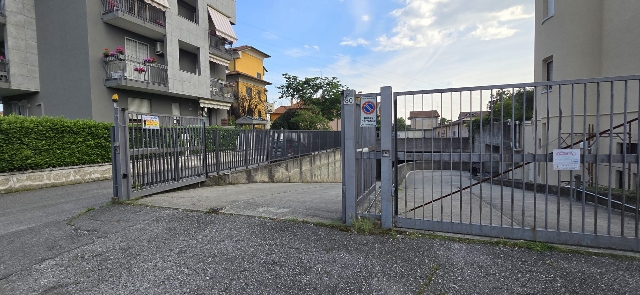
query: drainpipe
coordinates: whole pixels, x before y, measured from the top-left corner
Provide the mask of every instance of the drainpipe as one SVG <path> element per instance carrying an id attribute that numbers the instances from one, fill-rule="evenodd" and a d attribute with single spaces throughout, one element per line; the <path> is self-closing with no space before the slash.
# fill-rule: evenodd
<path id="1" fill-rule="evenodd" d="M 41 110 L 41 116 L 44 116 L 45 114 L 44 107 L 44 103 L 42 102 L 38 103 L 37 102 L 36 106 L 40 106 Z"/>

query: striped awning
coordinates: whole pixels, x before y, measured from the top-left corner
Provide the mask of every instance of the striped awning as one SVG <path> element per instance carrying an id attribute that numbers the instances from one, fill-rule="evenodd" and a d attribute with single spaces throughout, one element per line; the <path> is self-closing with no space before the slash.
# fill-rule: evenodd
<path id="1" fill-rule="evenodd" d="M 209 60 L 212 62 L 219 64 L 223 66 L 228 66 L 230 62 L 231 61 L 227 60 L 224 59 L 211 54 L 209 56 Z"/>
<path id="2" fill-rule="evenodd" d="M 203 107 L 215 109 L 229 110 L 231 106 L 231 103 L 222 102 L 205 99 L 200 99 L 199 104 L 200 102 L 200 107 Z"/>
<path id="3" fill-rule="evenodd" d="M 212 8 L 208 7 L 209 14 L 215 26 L 216 34 L 232 42 L 236 42 L 238 39 L 234 31 L 228 18 L 219 12 Z"/>
<path id="4" fill-rule="evenodd" d="M 147 3 L 164 11 L 169 8 L 168 0 L 143 0 Z"/>

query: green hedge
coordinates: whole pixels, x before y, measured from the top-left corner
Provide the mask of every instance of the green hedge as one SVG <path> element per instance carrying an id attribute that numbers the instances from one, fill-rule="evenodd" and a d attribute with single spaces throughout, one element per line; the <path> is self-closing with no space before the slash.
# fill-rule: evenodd
<path id="1" fill-rule="evenodd" d="M 0 173 L 5 172 L 20 171 L 58 167 L 104 163 L 111 162 L 110 135 L 111 124 L 97 122 L 90 120 L 71 120 L 63 118 L 9 116 L 0 118 Z"/>

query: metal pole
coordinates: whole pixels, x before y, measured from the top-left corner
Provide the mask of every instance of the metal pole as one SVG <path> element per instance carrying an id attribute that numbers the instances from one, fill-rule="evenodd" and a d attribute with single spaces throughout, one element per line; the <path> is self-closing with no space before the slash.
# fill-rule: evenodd
<path id="1" fill-rule="evenodd" d="M 356 110 L 355 99 L 355 90 L 346 90 L 343 94 L 343 107 L 342 118 L 344 123 L 343 136 L 344 143 L 343 162 L 343 186 L 345 194 L 343 198 L 344 212 L 344 220 L 347 225 L 352 225 L 353 221 L 357 216 L 356 207 L 356 165 L 356 129 L 355 114 Z"/>
<path id="2" fill-rule="evenodd" d="M 388 86 L 380 88 L 381 104 L 380 102 L 381 122 L 381 149 L 382 151 L 381 166 L 381 226 L 386 229 L 393 227 L 393 203 L 394 191 L 392 179 L 393 175 L 393 167 L 394 155 L 392 147 L 392 142 L 393 140 L 391 132 L 393 119 L 393 102 L 392 87 Z"/>

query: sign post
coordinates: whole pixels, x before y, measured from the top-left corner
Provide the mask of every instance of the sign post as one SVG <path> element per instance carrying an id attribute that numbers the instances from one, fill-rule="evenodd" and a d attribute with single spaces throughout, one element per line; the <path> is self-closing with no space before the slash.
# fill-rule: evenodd
<path id="1" fill-rule="evenodd" d="M 376 127 L 376 112 L 377 108 L 376 103 L 377 105 L 376 97 L 361 97 L 361 120 L 360 127 Z"/>
<path id="2" fill-rule="evenodd" d="M 553 170 L 580 170 L 580 149 L 553 149 Z"/>

